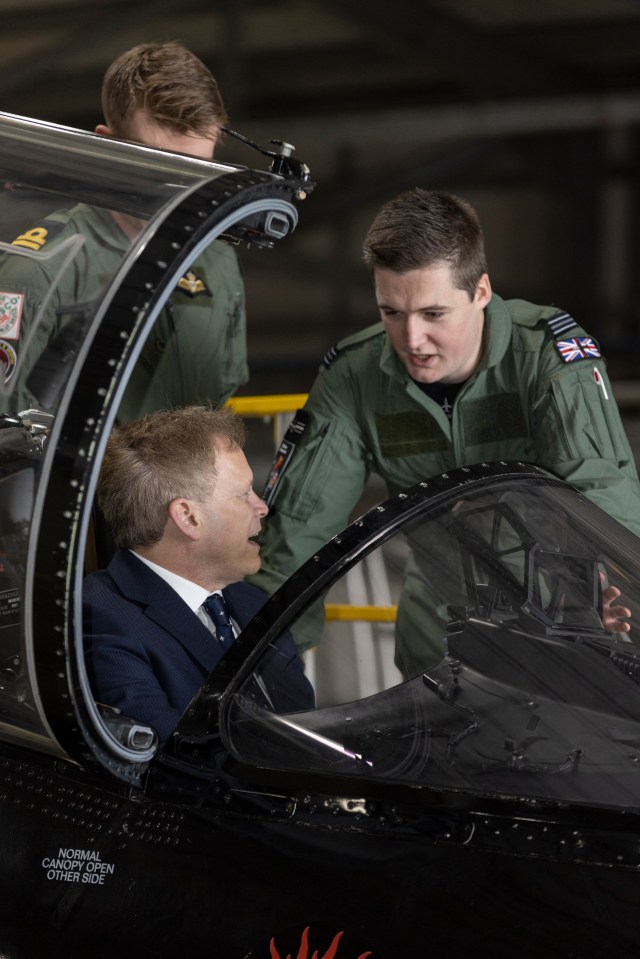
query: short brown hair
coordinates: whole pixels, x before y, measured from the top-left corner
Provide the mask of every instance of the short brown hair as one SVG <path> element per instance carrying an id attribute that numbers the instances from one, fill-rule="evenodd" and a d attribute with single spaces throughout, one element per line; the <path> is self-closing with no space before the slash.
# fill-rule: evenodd
<path id="1" fill-rule="evenodd" d="M 189 406 L 170 410 L 158 411 L 133 422 L 117 426 L 110 435 L 100 473 L 97 494 L 98 502 L 118 547 L 131 548 L 151 545 L 161 539 L 168 517 L 167 506 L 177 497 L 200 500 L 210 494 L 217 480 L 216 453 L 222 448 L 242 448 L 245 441 L 245 427 L 240 417 L 226 408 L 214 409 L 204 406 Z"/>
<path id="2" fill-rule="evenodd" d="M 106 123 L 116 136 L 125 137 L 128 124 L 136 111 L 142 109 L 155 122 L 178 133 L 202 136 L 217 135 L 228 121 L 223 102 L 216 80 L 202 61 L 178 41 L 137 45 L 117 58 L 106 71 L 102 86 L 102 107 Z"/>
<path id="3" fill-rule="evenodd" d="M 397 196 L 382 207 L 376 216 L 365 238 L 363 246 L 363 259 L 371 271 L 380 268 L 402 273 L 444 262 L 450 265 L 456 287 L 466 291 L 473 298 L 478 282 L 487 269 L 483 232 L 477 213 L 469 203 L 451 193 L 416 188 Z"/>

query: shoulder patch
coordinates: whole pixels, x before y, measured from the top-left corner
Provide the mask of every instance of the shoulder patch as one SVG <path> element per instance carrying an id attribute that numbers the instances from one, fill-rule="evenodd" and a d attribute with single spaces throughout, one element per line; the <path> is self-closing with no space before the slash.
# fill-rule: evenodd
<path id="1" fill-rule="evenodd" d="M 546 323 L 554 337 L 561 336 L 578 325 L 572 316 L 564 311 L 562 311 L 546 319 Z"/>
<path id="2" fill-rule="evenodd" d="M 559 341 L 554 344 L 563 361 L 567 363 L 579 361 L 587 359 L 600 358 L 601 354 L 598 346 L 592 338 L 587 336 L 581 336 Z"/>
<path id="3" fill-rule="evenodd" d="M 0 336 L 8 340 L 17 340 L 19 336 L 21 318 L 24 302 L 24 294 L 16 292 L 8 292 L 0 291 Z"/>
<path id="4" fill-rule="evenodd" d="M 0 370 L 4 376 L 4 382 L 7 383 L 14 374 L 17 361 L 17 354 L 13 346 L 4 339 L 0 339 Z"/>
<path id="5" fill-rule="evenodd" d="M 190 297 L 194 298 L 199 295 L 214 296 L 202 279 L 195 274 L 191 269 L 178 281 L 177 289 L 183 292 Z"/>
<path id="6" fill-rule="evenodd" d="M 333 361 L 338 355 L 340 351 L 340 345 L 336 344 L 329 349 L 325 354 L 322 359 L 322 363 L 325 367 L 329 367 Z"/>
<path id="7" fill-rule="evenodd" d="M 45 220 L 40 224 L 26 231 L 22 234 L 12 241 L 12 245 L 25 248 L 37 252 L 49 241 L 64 229 L 65 224 L 59 221 L 53 220 Z"/>
<path id="8" fill-rule="evenodd" d="M 384 333 L 384 327 L 381 322 L 375 324 L 345 338 L 330 348 L 324 356 L 322 362 L 324 366 L 329 367 L 340 353 L 350 348 Z"/>
<path id="9" fill-rule="evenodd" d="M 297 445 L 307 429 L 310 417 L 308 412 L 304 409 L 299 409 L 287 429 L 274 459 L 269 475 L 262 494 L 262 498 L 269 507 L 279 482 L 294 454 Z"/>

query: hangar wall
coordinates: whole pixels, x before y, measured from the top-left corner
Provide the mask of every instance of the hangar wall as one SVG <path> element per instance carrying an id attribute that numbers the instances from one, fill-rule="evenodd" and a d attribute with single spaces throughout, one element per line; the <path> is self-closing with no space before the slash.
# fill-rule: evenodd
<path id="1" fill-rule="evenodd" d="M 396 0 L 393 7 L 376 0 L 158 0 L 4 0 L 0 109 L 92 130 L 101 117 L 99 93 L 102 74 L 113 58 L 134 44 L 156 39 L 181 39 L 201 57 L 219 79 L 233 126 L 266 148 L 273 137 L 289 141 L 312 169 L 318 188 L 301 209 L 298 231 L 272 251 L 240 251 L 246 272 L 252 378 L 244 393 L 305 391 L 323 354 L 337 339 L 375 320 L 370 283 L 360 260 L 360 242 L 378 206 L 399 191 L 417 185 L 454 190 L 472 201 L 484 222 L 493 287 L 502 295 L 558 304 L 570 312 L 601 342 L 614 381 L 624 381 L 630 417 L 634 417 L 633 385 L 640 348 L 637 312 L 640 255 L 638 169 L 640 114 L 640 6 L 633 0 L 533 0 L 523 5 L 501 0 Z M 217 158 L 264 168 L 267 159 L 227 137 Z"/>

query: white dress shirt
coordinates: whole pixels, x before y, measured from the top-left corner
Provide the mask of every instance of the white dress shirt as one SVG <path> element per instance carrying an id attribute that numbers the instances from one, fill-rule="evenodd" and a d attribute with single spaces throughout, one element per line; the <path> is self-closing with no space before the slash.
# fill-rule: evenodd
<path id="1" fill-rule="evenodd" d="M 151 561 L 134 551 L 130 550 L 138 559 L 146 565 L 176 591 L 181 598 L 213 635 L 216 634 L 214 623 L 202 604 L 211 593 L 197 584 Z M 237 636 L 238 630 L 236 622 L 231 619 L 234 632 Z M 214 590 L 217 594 L 222 595 L 220 590 Z"/>

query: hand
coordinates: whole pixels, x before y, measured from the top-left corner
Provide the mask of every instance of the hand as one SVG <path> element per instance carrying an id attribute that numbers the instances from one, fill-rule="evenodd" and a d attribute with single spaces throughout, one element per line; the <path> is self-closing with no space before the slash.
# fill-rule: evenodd
<path id="1" fill-rule="evenodd" d="M 602 618 L 603 627 L 609 632 L 614 633 L 626 633 L 630 631 L 631 627 L 628 620 L 631 616 L 631 612 L 628 608 L 621 605 L 611 605 L 621 595 L 621 591 L 615 586 L 607 586 L 602 591 L 602 599 L 603 603 Z M 601 572 L 600 576 L 601 582 L 604 582 L 604 576 Z"/>

